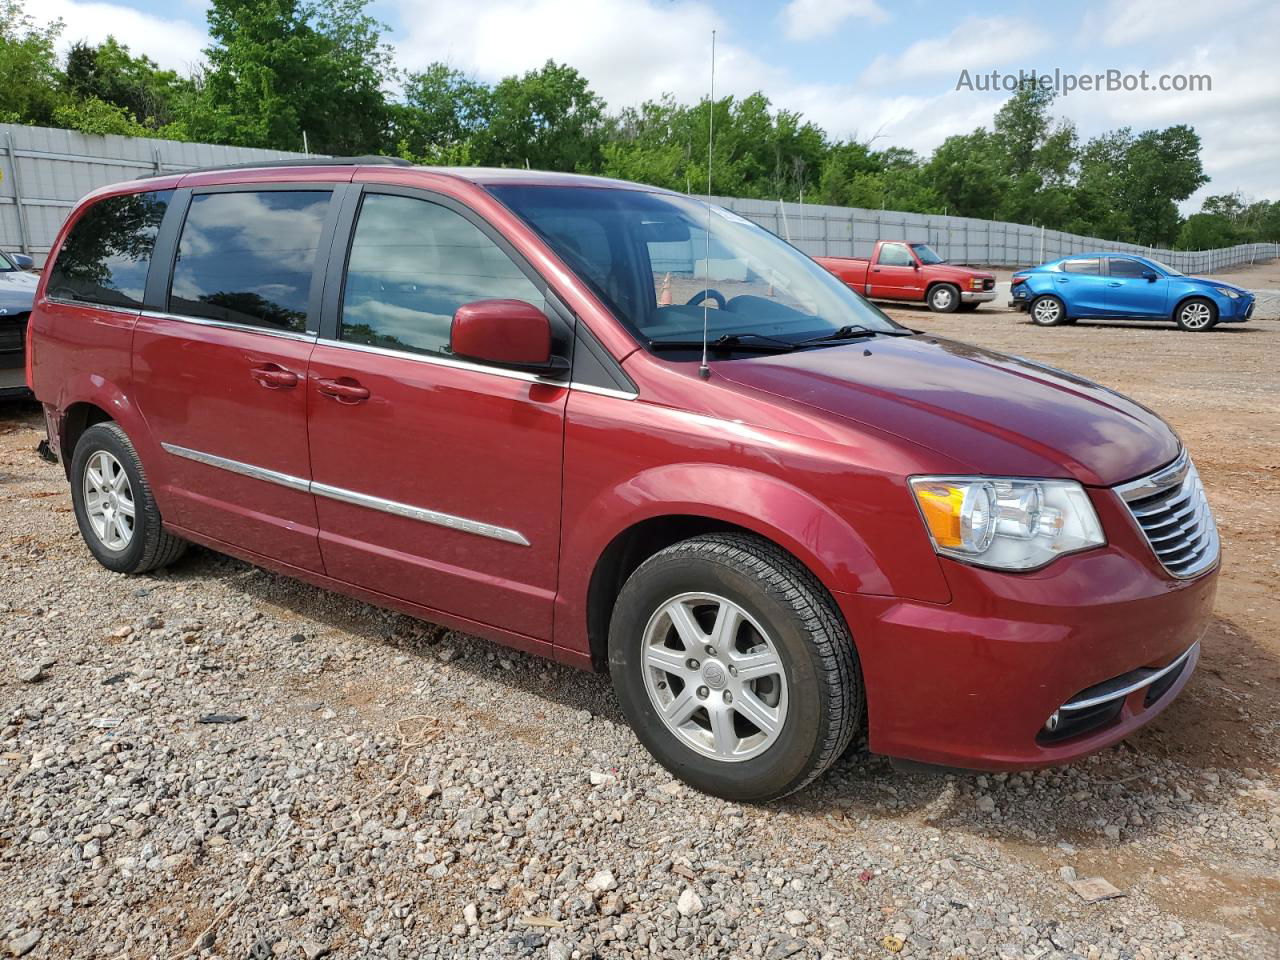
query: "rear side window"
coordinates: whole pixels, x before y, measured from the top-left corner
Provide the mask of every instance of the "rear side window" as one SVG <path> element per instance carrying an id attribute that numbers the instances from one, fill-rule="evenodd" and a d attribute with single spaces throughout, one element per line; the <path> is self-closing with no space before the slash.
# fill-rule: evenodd
<path id="1" fill-rule="evenodd" d="M 299 332 L 306 331 L 311 280 L 332 191 L 251 191 L 193 195 L 183 228 L 173 275 L 169 305 L 171 313 L 238 324 Z"/>
<path id="2" fill-rule="evenodd" d="M 1109 272 L 1111 277 L 1125 277 L 1140 278 L 1151 269 L 1139 261 L 1128 259 L 1110 259 L 1109 264 Z"/>
<path id="3" fill-rule="evenodd" d="M 452 316 L 462 304 L 484 299 L 519 299 L 545 310 L 544 298 L 537 288 L 501 249 L 473 223 L 444 206 L 421 199 L 392 195 L 370 194 L 364 197 L 351 246 L 343 300 L 340 337 L 345 341 L 422 353 L 448 353 Z"/>
<path id="4" fill-rule="evenodd" d="M 46 293 L 55 299 L 134 308 L 141 306 L 156 235 L 173 191 L 161 191 L 108 197 L 91 205 L 73 225 L 50 270 Z"/>
<path id="5" fill-rule="evenodd" d="M 1063 263 L 1062 268 L 1064 272 L 1079 274 L 1098 275 L 1100 271 L 1099 259 L 1094 258 L 1084 259 L 1069 260 Z"/>

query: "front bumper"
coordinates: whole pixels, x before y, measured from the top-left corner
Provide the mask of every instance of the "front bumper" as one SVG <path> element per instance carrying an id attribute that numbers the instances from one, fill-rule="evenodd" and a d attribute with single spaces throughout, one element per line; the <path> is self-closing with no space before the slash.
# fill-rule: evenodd
<path id="1" fill-rule="evenodd" d="M 1225 307 L 1220 303 L 1219 314 L 1219 322 L 1226 323 L 1243 323 L 1250 319 L 1254 311 L 1256 300 L 1255 296 L 1250 295 L 1233 301 L 1227 299 Z"/>
<path id="2" fill-rule="evenodd" d="M 1163 569 L 1113 491 L 1090 491 L 1110 541 L 1106 546 L 1060 559 L 1041 570 L 1026 574 L 1006 574 L 942 560 L 954 599 L 943 606 L 896 598 L 846 594 L 837 596 L 858 647 L 866 687 L 870 750 L 890 756 L 953 767 L 999 770 L 1040 768 L 1066 763 L 1119 741 L 1152 719 L 1175 699 L 1194 671 L 1200 639 L 1212 614 L 1217 566 L 1196 579 L 1175 582 Z M 1185 655 L 1180 667 L 1155 675 Z M 1045 727 L 1057 715 L 1055 730 Z"/>
<path id="3" fill-rule="evenodd" d="M 969 290 L 962 290 L 960 295 L 962 302 L 969 303 L 977 303 L 988 302 L 995 299 L 996 293 L 992 290 L 977 291 Z"/>

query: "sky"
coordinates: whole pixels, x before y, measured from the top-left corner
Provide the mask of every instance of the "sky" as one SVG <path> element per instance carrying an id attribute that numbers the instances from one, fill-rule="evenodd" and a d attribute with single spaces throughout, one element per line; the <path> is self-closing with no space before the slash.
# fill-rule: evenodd
<path id="1" fill-rule="evenodd" d="M 1249 199 L 1280 200 L 1280 74 L 1275 65 L 1274 37 L 1280 36 L 1280 5 L 1271 0 L 1224 0 L 1192 5 L 1160 0 L 1087 0 L 1069 5 L 1017 2 L 964 5 L 912 0 L 465 0 L 375 0 L 370 11 L 386 23 L 401 66 L 414 70 L 438 60 L 486 82 L 536 67 L 549 58 L 577 67 L 613 110 L 670 92 L 686 102 L 706 96 L 710 78 L 710 34 L 716 30 L 716 96 L 763 91 L 776 106 L 800 112 L 836 137 L 872 140 L 874 147 L 903 146 L 926 154 L 948 136 L 988 125 L 1007 92 L 979 90 L 978 75 L 1027 71 L 1083 74 L 1148 72 L 1154 84 L 1161 75 L 1209 75 L 1210 91 L 1075 91 L 1058 99 L 1053 112 L 1074 122 L 1083 138 L 1124 125 L 1141 130 L 1185 122 L 1199 131 L 1208 185 L 1181 206 L 1192 213 L 1204 196 L 1241 190 Z M 102 40 L 109 34 L 162 64 L 184 72 L 199 62 L 206 42 L 206 0 L 31 0 L 27 10 L 40 20 L 63 19 L 63 43 Z M 967 70 L 971 88 L 956 89 Z"/>

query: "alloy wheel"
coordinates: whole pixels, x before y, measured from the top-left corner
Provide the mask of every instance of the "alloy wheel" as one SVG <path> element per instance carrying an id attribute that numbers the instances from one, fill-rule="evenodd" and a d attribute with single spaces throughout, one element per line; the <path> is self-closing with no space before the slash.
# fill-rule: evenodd
<path id="1" fill-rule="evenodd" d="M 92 530 L 99 541 L 109 550 L 118 551 L 126 549 L 132 540 L 135 527 L 136 509 L 131 486 L 123 465 L 110 452 L 99 450 L 89 457 L 84 470 L 83 483 L 85 509 Z"/>
<path id="2" fill-rule="evenodd" d="M 1209 325 L 1212 319 L 1212 311 L 1208 303 L 1198 302 L 1193 302 L 1185 305 L 1181 310 L 1180 319 L 1184 327 L 1196 330 L 1203 329 Z"/>
<path id="3" fill-rule="evenodd" d="M 1061 316 L 1061 305 L 1055 299 L 1042 299 L 1036 303 L 1033 309 L 1033 316 L 1036 322 L 1044 324 L 1054 324 Z"/>
<path id="4" fill-rule="evenodd" d="M 674 597 L 659 606 L 648 622 L 642 638 L 644 686 L 655 709 L 669 731 L 694 750 L 719 761 L 734 762 L 750 759 L 767 750 L 781 734 L 787 717 L 787 680 L 778 648 L 765 630 L 740 605 L 715 594 L 687 593 Z"/>

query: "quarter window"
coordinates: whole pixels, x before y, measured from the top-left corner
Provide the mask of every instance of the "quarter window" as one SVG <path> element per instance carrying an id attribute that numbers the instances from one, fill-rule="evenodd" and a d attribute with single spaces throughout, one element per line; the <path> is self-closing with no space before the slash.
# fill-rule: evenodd
<path id="1" fill-rule="evenodd" d="M 881 246 L 878 263 L 883 266 L 912 266 L 915 261 L 905 244 L 887 243 Z"/>
<path id="2" fill-rule="evenodd" d="M 47 288 L 49 296 L 58 299 L 132 308 L 141 307 L 155 238 L 173 191 L 159 191 L 107 197 L 91 205 L 73 225 L 51 267 Z"/>
<path id="3" fill-rule="evenodd" d="M 1087 259 L 1066 260 L 1061 267 L 1064 272 L 1079 274 L 1096 275 L 1100 275 L 1100 266 L 1098 258 L 1091 258 Z"/>
<path id="4" fill-rule="evenodd" d="M 544 298 L 537 288 L 500 248 L 470 221 L 441 204 L 404 196 L 369 194 L 363 200 L 351 247 L 344 292 L 340 337 L 350 342 L 423 353 L 448 353 L 452 318 L 462 304 L 484 299 L 519 299 L 545 310 Z"/>
<path id="5" fill-rule="evenodd" d="M 330 191 L 263 191 L 198 194 L 192 198 L 182 233 L 173 276 L 169 309 L 173 313 L 265 328 L 301 332 L 306 330 L 310 289 L 320 239 L 331 195 Z"/>

